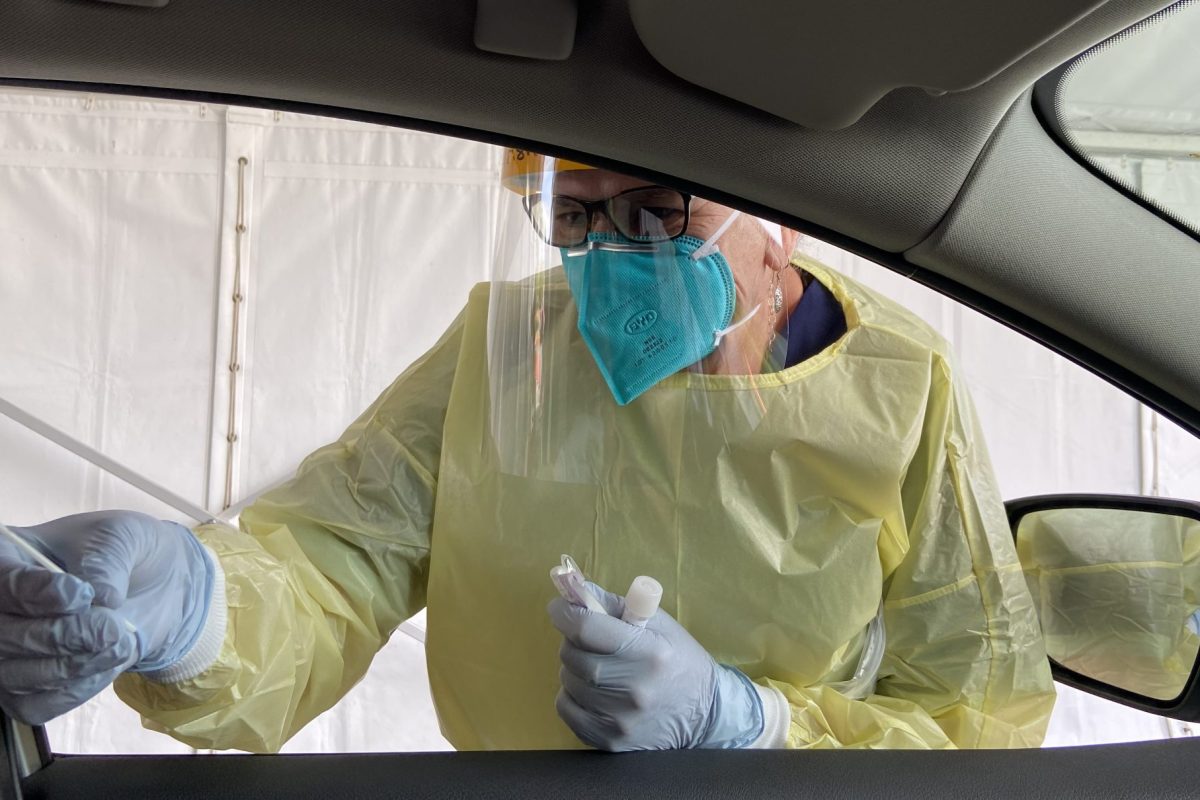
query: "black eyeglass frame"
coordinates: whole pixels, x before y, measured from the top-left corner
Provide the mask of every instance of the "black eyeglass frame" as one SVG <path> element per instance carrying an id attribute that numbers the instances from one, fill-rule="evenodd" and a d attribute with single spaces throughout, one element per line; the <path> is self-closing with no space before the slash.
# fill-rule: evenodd
<path id="1" fill-rule="evenodd" d="M 592 201 L 586 201 L 567 195 L 554 194 L 550 196 L 552 204 L 554 199 L 561 198 L 578 203 L 585 210 L 586 220 L 581 239 L 567 244 L 555 243 L 552 239 L 553 230 L 549 236 L 540 230 L 534 215 L 533 204 L 547 195 L 540 192 L 533 192 L 522 197 L 522 205 L 533 229 L 546 243 L 556 247 L 576 247 L 587 241 L 587 235 L 591 230 L 592 222 L 595 212 L 601 210 L 615 230 L 632 242 L 655 242 L 670 241 L 685 235 L 690 224 L 690 207 L 694 196 L 690 193 L 659 185 L 651 185 L 628 189 L 606 198 Z M 682 198 L 684 218 L 682 227 L 678 233 L 662 238 L 634 237 L 625 232 L 611 214 L 611 204 L 615 199 L 631 193 L 645 191 L 649 189 L 664 190 L 676 194 Z"/>

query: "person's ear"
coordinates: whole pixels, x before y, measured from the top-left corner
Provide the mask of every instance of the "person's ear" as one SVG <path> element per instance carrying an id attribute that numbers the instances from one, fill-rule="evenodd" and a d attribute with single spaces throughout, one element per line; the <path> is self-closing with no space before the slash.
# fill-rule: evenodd
<path id="1" fill-rule="evenodd" d="M 781 241 L 777 243 L 768 234 L 766 266 L 775 271 L 786 269 L 790 262 L 790 258 L 796 247 L 800 234 L 793 230 L 780 226 Z"/>
<path id="2" fill-rule="evenodd" d="M 781 228 L 782 243 L 785 257 L 789 259 L 796 249 L 800 236 L 800 232 L 785 227 Z"/>

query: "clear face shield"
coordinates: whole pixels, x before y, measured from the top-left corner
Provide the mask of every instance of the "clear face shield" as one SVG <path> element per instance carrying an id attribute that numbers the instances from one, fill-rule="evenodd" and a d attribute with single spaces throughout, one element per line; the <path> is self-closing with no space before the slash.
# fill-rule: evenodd
<path id="1" fill-rule="evenodd" d="M 564 449 L 587 441 L 601 447 L 612 415 L 661 414 L 663 404 L 706 407 L 710 392 L 746 389 L 745 414 L 755 415 L 754 382 L 747 378 L 783 369 L 789 311 L 802 290 L 799 273 L 788 264 L 792 233 L 722 205 L 637 178 L 522 151 L 506 150 L 489 295 L 487 366 L 491 428 L 503 471 L 523 475 L 564 471 Z"/>

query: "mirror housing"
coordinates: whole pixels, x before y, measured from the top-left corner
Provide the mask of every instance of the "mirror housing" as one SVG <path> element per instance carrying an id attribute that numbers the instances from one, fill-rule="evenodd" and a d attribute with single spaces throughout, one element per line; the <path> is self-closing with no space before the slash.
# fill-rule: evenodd
<path id="1" fill-rule="evenodd" d="M 1146 712 L 1187 721 L 1200 721 L 1200 658 L 1197 653 L 1200 600 L 1185 599 L 1200 596 L 1200 504 L 1179 500 L 1134 496 L 1066 494 L 1026 497 L 1006 502 L 1006 509 L 1024 571 L 1042 624 L 1054 679 L 1075 688 Z M 1159 677 L 1148 668 L 1159 658 Z M 1088 624 L 1098 625 L 1098 635 L 1086 630 Z M 1078 619 L 1082 630 L 1068 629 Z M 1121 599 L 1130 600 L 1122 610 Z"/>

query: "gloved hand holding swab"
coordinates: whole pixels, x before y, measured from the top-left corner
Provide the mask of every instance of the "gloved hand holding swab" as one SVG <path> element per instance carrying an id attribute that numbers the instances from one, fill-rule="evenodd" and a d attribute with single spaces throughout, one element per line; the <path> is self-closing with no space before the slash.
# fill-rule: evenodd
<path id="1" fill-rule="evenodd" d="M 38 550 L 22 537 L 14 532 L 2 523 L 0 523 L 0 535 L 7 539 L 19 549 L 30 557 L 39 565 L 56 574 L 61 574 L 65 572 L 63 568 Z M 130 632 L 136 634 L 138 629 L 129 619 L 123 619 L 124 625 Z"/>

